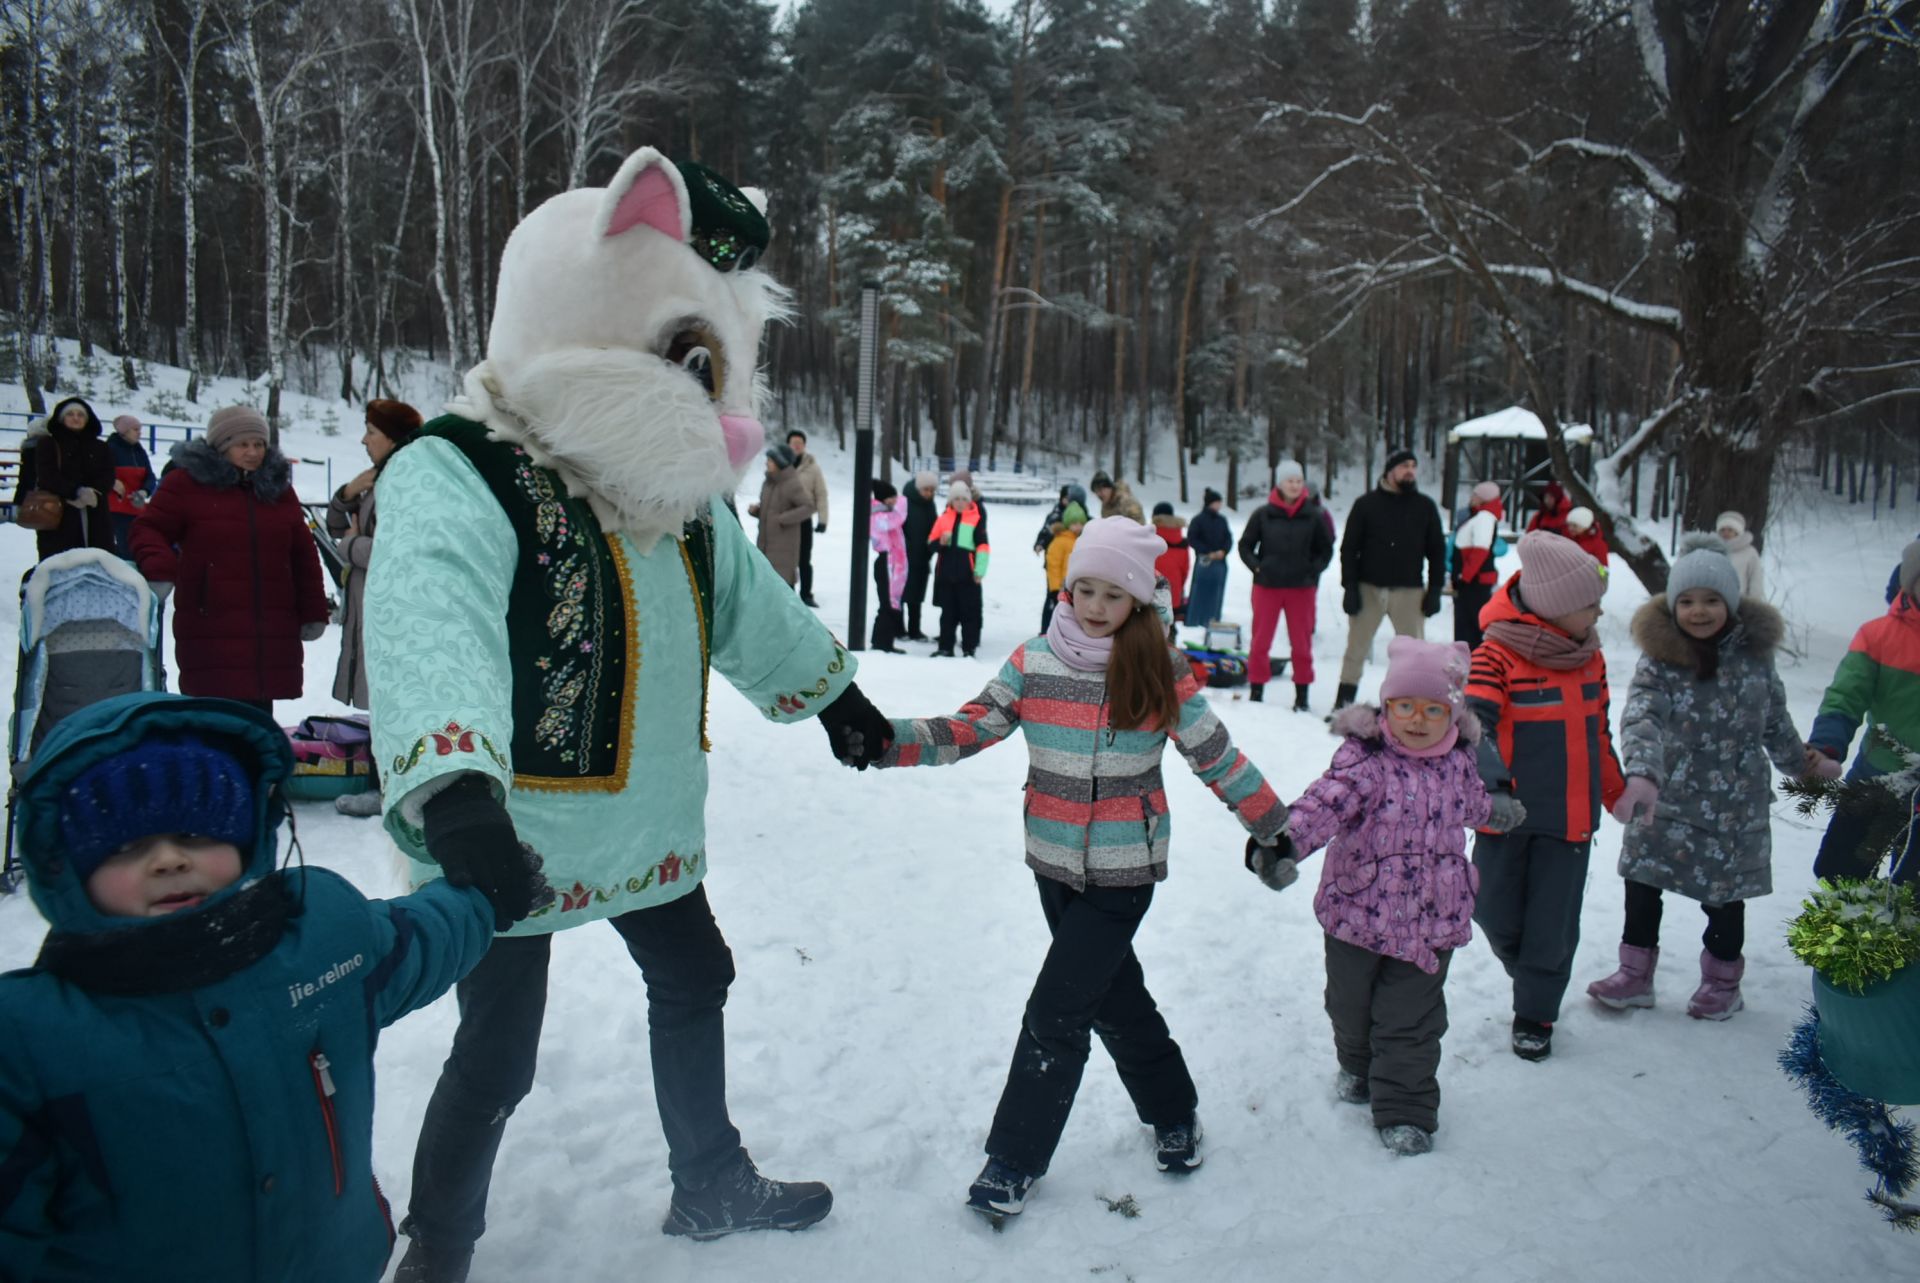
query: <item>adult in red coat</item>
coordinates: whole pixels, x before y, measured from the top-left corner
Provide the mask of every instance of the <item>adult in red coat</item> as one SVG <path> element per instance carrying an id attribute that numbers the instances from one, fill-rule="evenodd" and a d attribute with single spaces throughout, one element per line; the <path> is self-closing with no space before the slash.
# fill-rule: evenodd
<path id="1" fill-rule="evenodd" d="M 1184 621 L 1188 578 L 1193 556 L 1185 540 L 1186 520 L 1174 514 L 1172 503 L 1162 501 L 1156 504 L 1151 518 L 1152 527 L 1168 546 L 1155 562 L 1156 573 L 1168 581 L 1171 593 L 1171 606 L 1177 621 Z"/>
<path id="2" fill-rule="evenodd" d="M 267 425 L 257 411 L 237 405 L 216 411 L 204 436 L 177 446 L 160 488 L 135 520 L 131 540 L 135 562 L 148 581 L 176 587 L 174 630 L 181 689 L 185 694 L 233 698 L 269 708 L 273 700 L 302 694 L 303 641 L 316 639 L 325 629 L 327 607 L 317 549 L 292 485 L 290 461 L 267 442 Z"/>
<path id="3" fill-rule="evenodd" d="M 1572 499 L 1558 482 L 1554 481 L 1547 484 L 1541 492 L 1540 507 L 1527 526 L 1527 532 L 1542 531 L 1565 536 L 1568 515 L 1573 507 Z"/>

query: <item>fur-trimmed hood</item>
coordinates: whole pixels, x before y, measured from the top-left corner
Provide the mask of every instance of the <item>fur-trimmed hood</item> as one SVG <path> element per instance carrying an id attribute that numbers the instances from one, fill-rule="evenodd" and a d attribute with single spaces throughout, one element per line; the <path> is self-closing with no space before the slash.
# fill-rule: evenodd
<path id="1" fill-rule="evenodd" d="M 1659 662 L 1691 667 L 1696 663 L 1691 638 L 1677 625 L 1664 593 L 1652 597 L 1635 612 L 1631 622 L 1631 637 L 1645 654 Z M 1754 598 L 1742 598 L 1733 625 L 1722 636 L 1719 643 L 1722 648 L 1743 648 L 1761 659 L 1770 659 L 1785 637 L 1784 619 L 1775 608 Z"/>
<path id="2" fill-rule="evenodd" d="M 1376 705 L 1356 703 L 1349 705 L 1335 714 L 1330 723 L 1330 733 L 1338 737 L 1380 741 L 1384 742 L 1386 733 L 1380 722 L 1380 710 Z M 1456 713 L 1455 723 L 1459 731 L 1459 743 L 1463 745 L 1475 745 L 1483 735 L 1479 718 L 1464 709 Z"/>
<path id="3" fill-rule="evenodd" d="M 277 447 L 269 444 L 262 466 L 249 476 L 227 460 L 204 436 L 174 445 L 170 456 L 173 463 L 182 468 L 201 485 L 216 489 L 236 488 L 249 479 L 254 496 L 264 503 L 273 504 L 289 489 L 291 482 L 291 463 Z"/>

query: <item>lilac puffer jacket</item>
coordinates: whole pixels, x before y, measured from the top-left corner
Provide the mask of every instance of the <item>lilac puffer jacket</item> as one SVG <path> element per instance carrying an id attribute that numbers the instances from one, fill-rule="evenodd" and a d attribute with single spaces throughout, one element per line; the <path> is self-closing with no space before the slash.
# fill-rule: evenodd
<path id="1" fill-rule="evenodd" d="M 1373 707 L 1354 704 L 1333 720 L 1334 733 L 1347 736 L 1328 769 L 1290 809 L 1288 832 L 1298 859 L 1330 843 L 1314 905 L 1316 916 L 1328 934 L 1347 943 L 1414 964 L 1430 974 L 1439 970 L 1438 951 L 1459 948 L 1471 940 L 1471 917 L 1479 877 L 1465 857 L 1467 830 L 1484 825 L 1490 816 L 1490 800 L 1476 770 L 1473 743 L 1480 736 L 1476 718 L 1462 719 L 1460 740 L 1449 752 L 1430 758 L 1413 757 L 1387 736 Z"/>

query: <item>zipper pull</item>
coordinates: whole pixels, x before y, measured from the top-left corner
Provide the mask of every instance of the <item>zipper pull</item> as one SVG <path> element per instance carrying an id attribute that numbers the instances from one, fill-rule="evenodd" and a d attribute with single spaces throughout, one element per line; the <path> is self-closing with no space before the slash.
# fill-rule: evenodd
<path id="1" fill-rule="evenodd" d="M 336 1088 L 330 1073 L 330 1063 L 324 1053 L 316 1052 L 312 1058 L 312 1064 L 318 1075 L 323 1093 L 326 1097 L 331 1098 L 336 1094 Z"/>

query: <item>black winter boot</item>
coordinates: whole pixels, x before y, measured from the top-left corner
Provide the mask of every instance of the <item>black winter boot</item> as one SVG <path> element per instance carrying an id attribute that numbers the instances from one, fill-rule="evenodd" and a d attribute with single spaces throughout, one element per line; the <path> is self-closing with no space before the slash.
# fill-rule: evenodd
<path id="1" fill-rule="evenodd" d="M 1511 1043 L 1513 1052 L 1519 1058 L 1529 1061 L 1542 1061 L 1550 1056 L 1553 1025 L 1549 1023 L 1536 1022 L 1516 1015 L 1513 1019 Z"/>
<path id="2" fill-rule="evenodd" d="M 663 1232 L 708 1241 L 736 1232 L 765 1229 L 801 1230 L 823 1219 L 831 1211 L 832 1195 L 827 1185 L 817 1182 L 780 1182 L 762 1176 L 743 1149 L 736 1164 L 701 1191 L 689 1191 L 675 1185 Z"/>
<path id="3" fill-rule="evenodd" d="M 1357 693 L 1357 684 L 1343 683 L 1338 684 L 1335 703 L 1332 711 L 1324 720 L 1330 723 L 1335 715 L 1353 702 Z"/>
<path id="4" fill-rule="evenodd" d="M 1308 684 L 1302 683 L 1295 683 L 1296 698 L 1292 711 L 1305 712 L 1310 711 L 1308 701 L 1310 688 Z"/>
<path id="5" fill-rule="evenodd" d="M 1251 702 L 1264 702 L 1264 684 L 1256 683 L 1250 684 L 1249 691 L 1249 698 Z"/>
<path id="6" fill-rule="evenodd" d="M 394 1275 L 394 1283 L 467 1283 L 473 1250 L 471 1246 L 456 1249 L 434 1250 L 415 1238 L 410 1244 Z"/>

